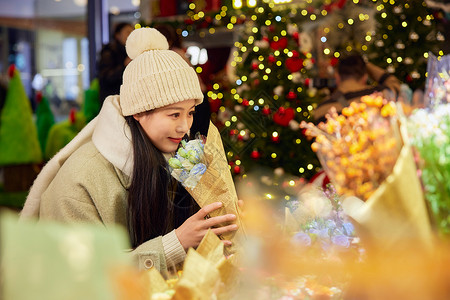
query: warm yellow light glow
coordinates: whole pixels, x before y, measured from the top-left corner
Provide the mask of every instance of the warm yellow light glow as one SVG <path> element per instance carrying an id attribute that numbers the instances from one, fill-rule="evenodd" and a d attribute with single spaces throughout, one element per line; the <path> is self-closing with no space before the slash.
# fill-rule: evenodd
<path id="1" fill-rule="evenodd" d="M 247 6 L 250 7 L 255 7 L 257 2 L 256 0 L 247 0 Z"/>
<path id="2" fill-rule="evenodd" d="M 242 1 L 240 0 L 233 0 L 233 7 L 234 9 L 238 9 L 242 8 Z"/>

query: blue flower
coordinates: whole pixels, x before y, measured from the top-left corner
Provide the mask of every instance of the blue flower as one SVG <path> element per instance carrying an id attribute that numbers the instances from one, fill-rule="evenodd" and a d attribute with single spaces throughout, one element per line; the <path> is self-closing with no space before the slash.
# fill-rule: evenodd
<path id="1" fill-rule="evenodd" d="M 203 175 L 206 171 L 207 168 L 205 164 L 201 163 L 197 163 L 192 169 L 191 168 L 190 175 Z"/>
<path id="2" fill-rule="evenodd" d="M 327 238 L 329 237 L 328 230 L 328 229 L 324 228 L 326 229 L 315 229 L 313 228 L 309 230 L 309 233 L 317 235 L 320 238 Z"/>
<path id="3" fill-rule="evenodd" d="M 183 182 L 188 178 L 189 174 L 190 173 L 184 170 L 180 173 L 179 178 L 180 178 L 179 180 Z"/>
<path id="4" fill-rule="evenodd" d="M 331 238 L 332 243 L 339 246 L 347 248 L 350 246 L 350 240 L 347 236 L 343 235 L 336 235 Z"/>
<path id="5" fill-rule="evenodd" d="M 353 235 L 354 231 L 354 227 L 352 223 L 348 222 L 343 224 L 343 227 L 345 231 L 347 236 L 349 236 Z"/>
<path id="6" fill-rule="evenodd" d="M 312 241 L 310 236 L 306 233 L 302 232 L 298 232 L 298 233 L 294 235 L 292 239 L 294 243 L 299 245 L 302 246 L 310 246 Z"/>

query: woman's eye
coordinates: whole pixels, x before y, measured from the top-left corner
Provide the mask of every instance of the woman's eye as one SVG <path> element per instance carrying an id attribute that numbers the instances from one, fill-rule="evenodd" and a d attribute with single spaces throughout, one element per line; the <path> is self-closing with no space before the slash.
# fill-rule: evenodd
<path id="1" fill-rule="evenodd" d="M 178 113 L 174 113 L 174 114 L 169 115 L 176 118 L 180 116 L 180 114 Z"/>
<path id="2" fill-rule="evenodd" d="M 189 114 L 190 115 L 192 116 L 195 115 L 195 111 L 190 111 Z"/>

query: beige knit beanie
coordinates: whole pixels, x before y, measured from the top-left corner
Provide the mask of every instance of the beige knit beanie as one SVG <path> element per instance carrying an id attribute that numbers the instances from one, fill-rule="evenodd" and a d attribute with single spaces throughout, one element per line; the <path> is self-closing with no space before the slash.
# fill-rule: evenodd
<path id="1" fill-rule="evenodd" d="M 142 28 L 133 30 L 126 42 L 126 50 L 128 55 L 132 60 L 127 66 L 123 75 L 123 83 L 120 89 L 120 104 L 123 116 L 127 116 L 150 110 L 186 100 L 194 99 L 197 105 L 203 101 L 203 94 L 201 90 L 199 80 L 197 75 L 193 68 L 177 53 L 171 50 L 168 50 L 169 46 L 165 37 L 158 30 L 151 28 Z"/>

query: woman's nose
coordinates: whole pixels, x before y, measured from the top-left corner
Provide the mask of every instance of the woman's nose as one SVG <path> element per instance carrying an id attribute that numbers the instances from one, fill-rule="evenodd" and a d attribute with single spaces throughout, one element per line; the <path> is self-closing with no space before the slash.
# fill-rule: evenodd
<path id="1" fill-rule="evenodd" d="M 187 133 L 190 127 L 190 121 L 186 118 L 180 118 L 177 128 L 177 131 L 183 133 Z"/>

